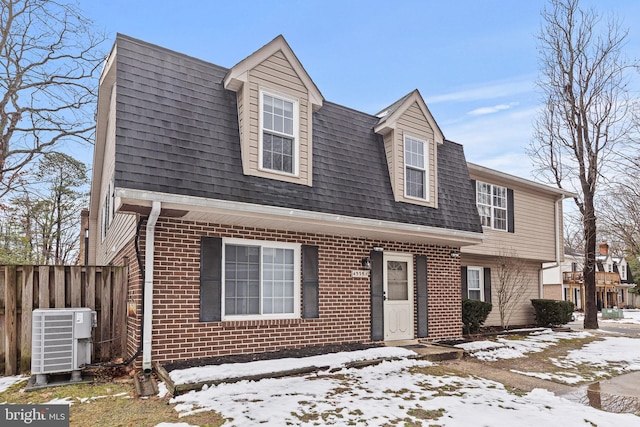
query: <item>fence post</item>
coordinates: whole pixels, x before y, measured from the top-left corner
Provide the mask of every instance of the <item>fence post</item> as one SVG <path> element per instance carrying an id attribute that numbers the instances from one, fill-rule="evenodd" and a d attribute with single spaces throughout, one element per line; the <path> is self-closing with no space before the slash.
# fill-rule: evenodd
<path id="1" fill-rule="evenodd" d="M 30 265 L 26 265 L 22 267 L 23 272 L 22 279 L 22 287 L 23 285 L 21 310 L 22 324 L 20 369 L 21 373 L 29 371 L 31 367 L 32 347 L 31 335 L 32 333 L 32 319 L 34 288 L 34 267 Z"/>
<path id="2" fill-rule="evenodd" d="M 49 275 L 49 266 L 39 266 L 38 270 L 39 288 L 39 302 L 38 304 L 39 308 L 50 308 Z"/>
<path id="3" fill-rule="evenodd" d="M 55 279 L 54 284 L 55 308 L 65 308 L 65 266 L 54 266 L 54 275 Z"/>
<path id="4" fill-rule="evenodd" d="M 101 312 L 100 316 L 101 318 L 100 327 L 101 335 L 100 358 L 104 361 L 109 359 L 110 355 L 110 344 L 109 339 L 113 338 L 110 333 L 111 298 L 111 289 L 112 271 L 111 267 L 103 267 L 102 271 L 101 296 Z"/>
<path id="5" fill-rule="evenodd" d="M 16 274 L 16 266 L 5 266 L 5 376 L 15 375 L 17 372 L 17 297 Z"/>

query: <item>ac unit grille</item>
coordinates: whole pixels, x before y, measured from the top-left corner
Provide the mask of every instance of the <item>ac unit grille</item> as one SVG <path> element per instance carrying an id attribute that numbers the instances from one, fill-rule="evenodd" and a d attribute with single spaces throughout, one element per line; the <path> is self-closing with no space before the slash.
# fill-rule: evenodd
<path id="1" fill-rule="evenodd" d="M 68 312 L 60 313 L 43 311 L 34 312 L 33 321 L 32 352 L 32 374 L 43 374 L 70 371 L 74 370 L 74 345 L 73 330 L 74 312 Z"/>

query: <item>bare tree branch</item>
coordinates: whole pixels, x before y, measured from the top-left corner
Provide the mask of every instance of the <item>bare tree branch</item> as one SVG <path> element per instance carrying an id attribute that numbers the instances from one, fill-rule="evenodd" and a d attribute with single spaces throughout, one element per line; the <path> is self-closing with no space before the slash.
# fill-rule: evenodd
<path id="1" fill-rule="evenodd" d="M 74 5 L 58 1 L 44 0 L 0 0 L 0 198 L 12 190 L 19 180 L 22 170 L 30 166 L 37 156 L 55 150 L 62 143 L 92 143 L 93 138 L 98 69 L 104 61 L 105 55 L 100 49 L 105 37 L 94 29 Z"/>
<path id="2" fill-rule="evenodd" d="M 628 34 L 614 18 L 604 23 L 593 9 L 582 9 L 578 0 L 551 0 L 549 8 L 542 12 L 543 25 L 538 38 L 541 67 L 539 86 L 544 94 L 546 107 L 535 124 L 535 138 L 531 145 L 530 154 L 540 173 L 560 188 L 571 188 L 576 194 L 575 203 L 580 213 L 583 231 L 585 260 L 584 267 L 586 305 L 585 310 L 585 328 L 598 328 L 595 279 L 596 223 L 595 198 L 601 183 L 619 146 L 629 141 L 631 126 L 631 105 L 628 88 L 630 73 L 638 64 L 626 61 L 621 52 Z"/>

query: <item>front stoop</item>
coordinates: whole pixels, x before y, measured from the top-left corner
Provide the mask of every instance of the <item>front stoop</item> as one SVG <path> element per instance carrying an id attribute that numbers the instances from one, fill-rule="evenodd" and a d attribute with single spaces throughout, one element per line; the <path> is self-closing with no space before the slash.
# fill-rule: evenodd
<path id="1" fill-rule="evenodd" d="M 419 340 L 404 340 L 402 341 L 392 341 L 384 343 L 387 346 L 400 347 L 408 349 L 418 354 L 420 359 L 431 361 L 458 360 L 463 358 L 464 350 L 450 346 L 440 345 L 428 342 L 423 342 Z"/>

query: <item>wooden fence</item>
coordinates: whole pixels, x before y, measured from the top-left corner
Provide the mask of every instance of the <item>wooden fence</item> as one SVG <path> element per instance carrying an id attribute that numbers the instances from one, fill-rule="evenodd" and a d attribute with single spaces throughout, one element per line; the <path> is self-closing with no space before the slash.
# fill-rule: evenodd
<path id="1" fill-rule="evenodd" d="M 126 346 L 126 321 L 127 267 L 107 266 L 35 266 L 31 265 L 13 266 L 0 266 L 0 375 L 4 370 L 4 375 L 13 375 L 30 371 L 31 363 L 31 343 L 32 311 L 38 308 L 65 308 L 88 307 L 97 312 L 97 326 L 93 331 L 93 349 L 92 362 L 105 361 L 124 356 Z"/>

